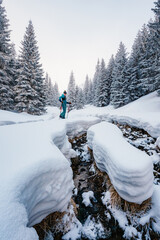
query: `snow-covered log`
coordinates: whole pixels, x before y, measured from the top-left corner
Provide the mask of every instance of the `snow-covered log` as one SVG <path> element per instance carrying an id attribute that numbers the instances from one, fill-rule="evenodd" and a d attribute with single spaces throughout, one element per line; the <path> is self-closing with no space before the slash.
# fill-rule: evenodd
<path id="1" fill-rule="evenodd" d="M 67 137 L 67 133 L 72 134 L 83 132 L 88 127 L 100 121 L 96 118 L 87 118 L 81 121 L 79 118 L 72 120 L 53 120 L 41 122 L 36 122 L 3 126 L 0 127 L 0 161 L 1 165 L 0 170 L 0 239 L 6 240 L 10 239 L 15 240 L 29 240 L 27 239 L 37 240 L 38 236 L 36 232 L 33 228 L 28 228 L 39 222 L 52 212 L 66 210 L 72 194 L 73 185 L 72 172 L 69 161 L 65 157 L 69 158 L 73 153 L 73 151 Z"/>
<path id="2" fill-rule="evenodd" d="M 124 138 L 121 131 L 118 128 L 118 127 L 110 123 L 103 122 L 93 126 L 89 129 L 87 133 L 88 145 L 93 151 L 93 152 L 97 167 L 102 171 L 108 174 L 114 187 L 120 196 L 125 200 L 136 203 L 141 204 L 145 200 L 151 197 L 153 192 L 153 164 L 151 158 L 145 153 L 139 150 L 128 143 Z"/>

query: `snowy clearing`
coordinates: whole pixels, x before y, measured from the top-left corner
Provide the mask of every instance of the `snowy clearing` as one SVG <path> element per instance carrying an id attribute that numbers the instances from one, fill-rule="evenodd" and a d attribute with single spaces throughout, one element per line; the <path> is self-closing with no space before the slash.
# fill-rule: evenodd
<path id="1" fill-rule="evenodd" d="M 118 128 L 118 127 L 110 123 L 103 122 L 93 126 L 89 129 L 87 133 L 88 145 L 93 151 L 93 152 L 97 167 L 103 172 L 107 172 L 116 190 L 122 198 L 130 202 L 134 202 L 140 204 L 145 200 L 151 197 L 153 192 L 153 166 L 152 159 L 145 153 L 139 150 L 128 143 L 124 138 L 121 131 Z"/>

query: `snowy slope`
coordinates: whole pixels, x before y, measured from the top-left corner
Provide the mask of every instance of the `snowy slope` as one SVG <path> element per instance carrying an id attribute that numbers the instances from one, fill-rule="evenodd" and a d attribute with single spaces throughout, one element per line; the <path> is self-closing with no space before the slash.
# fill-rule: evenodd
<path id="1" fill-rule="evenodd" d="M 109 176 L 114 187 L 121 197 L 127 201 L 136 203 L 140 204 L 144 201 L 152 196 L 153 190 L 153 166 L 152 159 L 145 153 L 139 150 L 131 145 L 126 141 L 118 127 L 110 123 L 104 122 L 92 126 L 87 132 L 88 145 L 93 151 L 93 152 L 97 167 L 103 172 L 107 172 Z"/>
<path id="2" fill-rule="evenodd" d="M 0 171 L 0 239 L 6 240 L 10 239 L 15 240 L 39 239 L 34 229 L 29 227 L 41 221 L 46 216 L 52 212 L 57 211 L 65 211 L 72 194 L 73 185 L 72 174 L 70 163 L 66 158 L 75 155 L 75 151 L 71 150 L 71 145 L 68 141 L 67 134 L 77 134 L 85 130 L 93 124 L 99 122 L 99 119 L 93 117 L 82 119 L 78 118 L 73 120 L 58 120 L 58 119 L 27 123 L 28 117 L 26 118 L 23 124 L 5 125 L 0 127 L 0 150 L 1 154 L 0 161 L 1 166 Z M 18 121 L 18 115 L 16 117 Z"/>
<path id="3" fill-rule="evenodd" d="M 147 95 L 131 103 L 127 104 L 127 105 L 117 109 L 115 109 L 111 106 L 100 108 L 92 106 L 86 106 L 83 110 L 73 111 L 71 112 L 69 117 L 73 118 L 75 116 L 96 116 L 110 121 L 111 120 L 115 120 L 123 124 L 129 124 L 129 125 L 141 128 L 145 130 L 154 137 L 156 137 L 160 136 L 160 97 L 158 97 L 156 92 Z"/>

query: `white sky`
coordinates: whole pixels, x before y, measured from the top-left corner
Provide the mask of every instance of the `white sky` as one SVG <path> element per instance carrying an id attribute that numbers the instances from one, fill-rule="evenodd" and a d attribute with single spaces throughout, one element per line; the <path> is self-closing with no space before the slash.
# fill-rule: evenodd
<path id="1" fill-rule="evenodd" d="M 107 63 L 111 55 L 116 53 L 121 40 L 125 44 L 129 52 L 137 33 L 144 23 L 147 23 L 154 15 L 150 8 L 154 8 L 153 0 L 4 0 L 3 3 L 7 11 L 7 16 L 10 21 L 11 37 L 16 46 L 17 51 L 21 45 L 20 43 L 23 39 L 24 33 L 30 19 L 32 20 L 34 26 L 40 52 L 44 71 L 47 71 L 53 82 L 57 80 L 60 90 L 66 89 L 68 84 L 70 74 L 73 70 L 76 81 L 79 85 L 83 83 L 87 73 L 91 79 L 95 71 L 95 68 L 98 58 L 104 58 L 106 63 Z"/>

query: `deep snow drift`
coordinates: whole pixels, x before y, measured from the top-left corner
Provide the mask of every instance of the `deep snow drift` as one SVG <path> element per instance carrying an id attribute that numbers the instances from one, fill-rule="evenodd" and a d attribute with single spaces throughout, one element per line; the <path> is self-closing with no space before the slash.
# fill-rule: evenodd
<path id="1" fill-rule="evenodd" d="M 0 173 L 0 239 L 6 240 L 10 239 L 15 240 L 39 239 L 36 232 L 33 228 L 27 228 L 41 221 L 46 216 L 52 212 L 57 211 L 65 211 L 69 202 L 71 197 L 73 188 L 72 171 L 69 160 L 66 159 L 74 155 L 75 157 L 75 152 L 71 149 L 71 145 L 68 141 L 67 134 L 72 135 L 80 133 L 87 130 L 87 128 L 96 123 L 99 122 L 99 119 L 91 117 L 82 119 L 78 118 L 73 120 L 52 120 L 10 125 L 0 126 L 0 149 L 1 155 L 0 160 L 1 164 Z M 16 117 L 18 121 L 18 113 Z"/>
<path id="2" fill-rule="evenodd" d="M 115 189 L 123 199 L 132 202 L 140 204 L 145 200 L 151 197 L 153 192 L 153 166 L 152 159 L 145 153 L 139 150 L 128 143 L 124 138 L 122 132 L 118 128 L 118 127 L 110 123 L 104 122 L 91 126 L 87 132 L 88 145 L 93 151 L 93 152 L 97 167 L 103 172 L 107 172 Z"/>

